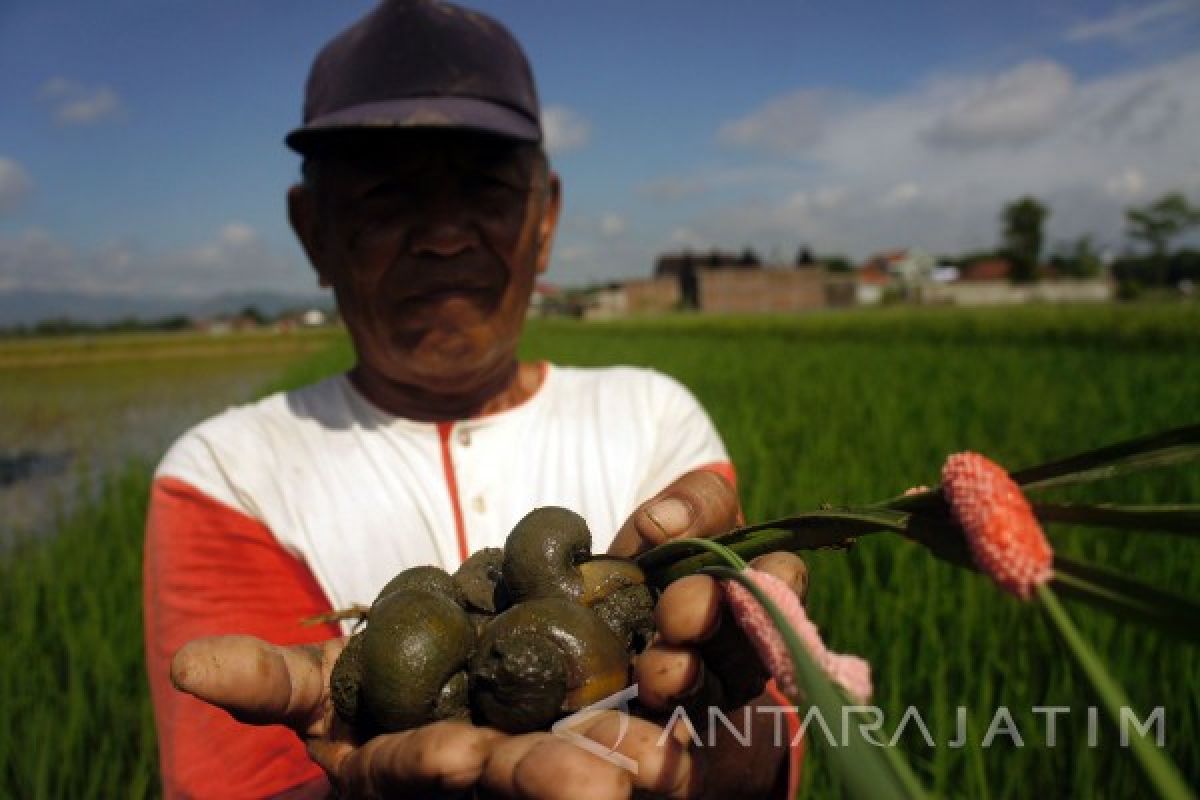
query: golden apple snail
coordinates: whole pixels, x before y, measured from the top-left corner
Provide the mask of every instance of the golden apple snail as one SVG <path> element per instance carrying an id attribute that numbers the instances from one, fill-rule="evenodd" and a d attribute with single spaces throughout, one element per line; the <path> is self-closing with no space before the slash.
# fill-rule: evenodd
<path id="1" fill-rule="evenodd" d="M 591 556 L 591 535 L 583 518 L 563 508 L 540 508 L 519 521 L 503 547 L 484 549 L 465 561 L 453 577 L 435 566 L 405 569 L 385 586 L 364 616 L 367 627 L 349 639 L 330 676 L 331 695 L 339 715 L 367 732 L 390 732 L 469 714 L 477 722 L 512 732 L 544 729 L 560 716 L 602 699 L 627 686 L 632 655 L 646 645 L 653 631 L 653 596 L 640 569 L 628 560 Z"/>

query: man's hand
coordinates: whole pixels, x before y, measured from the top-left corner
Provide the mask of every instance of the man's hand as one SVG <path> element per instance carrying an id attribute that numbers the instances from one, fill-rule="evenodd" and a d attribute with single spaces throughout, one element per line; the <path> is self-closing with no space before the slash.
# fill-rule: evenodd
<path id="1" fill-rule="evenodd" d="M 318 645 L 278 647 L 248 636 L 224 636 L 192 641 L 175 654 L 171 678 L 178 688 L 227 710 L 238 720 L 253 724 L 285 724 L 298 733 L 343 797 L 456 798 L 473 789 L 482 797 L 536 798 L 540 800 L 625 800 L 637 789 L 670 798 L 694 797 L 700 781 L 683 746 L 650 722 L 630 717 L 623 736 L 620 716 L 614 712 L 599 715 L 573 730 L 638 763 L 636 775 L 587 751 L 554 733 L 538 733 L 515 736 L 461 722 L 445 721 L 360 742 L 334 712 L 328 689 L 329 673 L 344 643 L 338 639 Z"/>
<path id="2" fill-rule="evenodd" d="M 776 747 L 768 718 L 758 714 L 752 747 L 744 748 L 723 731 L 715 748 L 692 749 L 686 728 L 666 732 L 653 722 L 612 711 L 599 714 L 570 729 L 637 763 L 636 775 L 551 732 L 512 736 L 463 722 L 445 721 L 361 742 L 334 711 L 328 689 L 330 672 L 344 641 L 281 648 L 247 636 L 224 636 L 190 642 L 174 656 L 171 679 L 178 688 L 227 710 L 238 720 L 254 724 L 284 724 L 298 733 L 339 792 L 346 797 L 460 797 L 473 791 L 480 797 L 628 799 L 634 791 L 670 798 L 768 796 L 787 747 Z M 704 575 L 679 580 L 664 592 L 655 611 L 660 636 L 634 665 L 640 703 L 652 710 L 666 709 L 694 694 L 705 680 L 705 666 L 696 648 L 720 626 L 722 602 L 720 587 Z M 689 536 L 711 536 L 736 526 L 741 515 L 733 488 L 713 472 L 697 471 L 686 475 L 636 511 L 615 538 L 610 553 L 631 556 L 665 540 Z M 788 554 L 774 554 L 757 559 L 754 566 L 774 573 L 801 591 L 807 581 L 803 562 Z M 747 647 L 744 656 L 753 665 L 754 653 Z"/>
<path id="3" fill-rule="evenodd" d="M 711 470 L 695 470 L 684 475 L 635 511 L 616 535 L 608 551 L 611 556 L 633 557 L 654 546 L 673 539 L 711 537 L 730 530 L 739 524 L 741 517 L 740 505 L 735 489 L 722 477 Z"/>
<path id="4" fill-rule="evenodd" d="M 734 631 L 720 629 L 736 624 L 723 613 L 723 591 L 713 578 L 697 574 L 675 581 L 662 594 L 654 611 L 658 638 L 636 660 L 634 674 L 639 690 L 639 702 L 650 711 L 666 714 L 679 704 L 690 710 L 690 719 L 707 747 L 690 751 L 697 772 L 704 768 L 704 797 L 768 797 L 788 753 L 787 740 L 780 742 L 770 715 L 754 714 L 750 745 L 744 746 L 720 726 L 711 740 L 703 729 L 708 722 L 707 709 L 695 710 L 695 703 L 721 703 L 720 682 L 729 686 L 760 670 L 754 649 Z M 608 553 L 629 558 L 668 540 L 692 537 L 710 537 L 726 532 L 743 522 L 736 490 L 714 471 L 698 470 L 686 474 L 636 510 L 617 535 Z M 758 557 L 751 564 L 784 580 L 804 601 L 809 577 L 805 563 L 795 554 L 780 552 Z M 747 704 L 777 707 L 775 699 L 761 694 Z M 691 732 L 677 727 L 672 733 L 684 744 L 690 742 Z M 742 710 L 726 709 L 729 720 L 743 720 Z M 715 642 L 715 636 L 735 642 L 728 650 Z M 717 659 L 705 660 L 705 643 L 717 644 L 706 651 Z"/>

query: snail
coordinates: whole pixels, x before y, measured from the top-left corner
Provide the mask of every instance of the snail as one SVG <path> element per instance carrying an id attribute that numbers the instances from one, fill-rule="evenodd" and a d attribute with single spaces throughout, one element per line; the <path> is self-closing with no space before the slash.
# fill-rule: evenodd
<path id="1" fill-rule="evenodd" d="M 406 569 L 386 584 L 368 610 L 337 617 L 366 619 L 366 629 L 350 637 L 331 674 L 330 691 L 339 716 L 368 732 L 402 731 L 440 719 L 471 715 L 474 721 L 512 732 L 543 729 L 561 715 L 589 705 L 627 686 L 631 655 L 644 647 L 653 632 L 653 596 L 639 567 L 624 559 L 590 555 L 591 535 L 584 518 L 566 509 L 550 507 L 531 511 L 514 528 L 503 549 L 489 547 L 470 556 L 453 576 L 431 565 Z"/>
<path id="2" fill-rule="evenodd" d="M 506 609 L 510 604 L 507 590 L 501 579 L 502 573 L 503 550 L 499 548 L 486 548 L 473 554 L 466 559 L 454 575 L 454 579 L 461 590 L 468 615 L 479 635 L 495 614 Z"/>
<path id="3" fill-rule="evenodd" d="M 380 732 L 403 730 L 440 719 L 466 716 L 468 679 L 465 668 L 475 645 L 475 629 L 463 607 L 463 592 L 453 578 L 436 567 L 417 567 L 401 573 L 383 588 L 367 613 L 368 628 L 350 638 L 331 674 L 330 688 L 335 707 L 342 718 Z"/>
<path id="4" fill-rule="evenodd" d="M 502 566 L 503 581 L 513 601 L 519 603 L 535 598 L 558 597 L 576 601 L 593 609 L 624 643 L 627 649 L 640 651 L 653 631 L 653 598 L 645 582 L 645 576 L 637 565 L 626 559 L 591 555 L 591 535 L 585 520 L 578 514 L 560 507 L 543 507 L 530 512 L 515 527 L 506 541 Z"/>
<path id="5" fill-rule="evenodd" d="M 524 732 L 545 728 L 565 712 L 576 711 L 626 687 L 631 656 L 619 638 L 590 610 L 565 598 L 544 597 L 518 604 L 495 618 L 485 630 L 470 665 L 471 701 L 483 722 L 509 732 Z"/>

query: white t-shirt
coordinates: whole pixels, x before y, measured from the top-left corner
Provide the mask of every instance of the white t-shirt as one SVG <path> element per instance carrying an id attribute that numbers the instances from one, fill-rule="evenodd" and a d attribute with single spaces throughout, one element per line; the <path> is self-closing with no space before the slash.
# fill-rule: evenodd
<path id="1" fill-rule="evenodd" d="M 219 414 L 183 436 L 165 456 L 155 476 L 178 479 L 236 511 L 262 522 L 286 551 L 306 563 L 334 608 L 370 602 L 379 588 L 404 567 L 431 563 L 453 571 L 467 554 L 488 546 L 501 546 L 514 524 L 535 506 L 558 505 L 577 511 L 590 523 L 594 552 L 603 552 L 633 510 L 683 474 L 700 466 L 727 466 L 729 458 L 707 414 L 680 383 L 655 371 L 628 367 L 586 369 L 546 366 L 541 387 L 524 404 L 496 414 L 450 423 L 426 423 L 397 418 L 371 405 L 343 374 Z"/>

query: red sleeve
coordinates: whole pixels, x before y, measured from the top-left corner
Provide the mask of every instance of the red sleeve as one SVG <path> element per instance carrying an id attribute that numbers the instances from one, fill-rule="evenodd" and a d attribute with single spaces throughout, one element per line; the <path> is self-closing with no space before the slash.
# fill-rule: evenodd
<path id="1" fill-rule="evenodd" d="M 773 679 L 767 683 L 767 692 L 778 705 L 789 709 L 784 715 L 786 720 L 790 745 L 788 760 L 788 768 L 785 799 L 795 798 L 799 789 L 801 774 L 805 751 L 803 738 L 799 735 L 801 722 L 798 711 L 789 698 L 780 690 Z"/>
<path id="2" fill-rule="evenodd" d="M 283 549 L 264 524 L 220 503 L 182 481 L 168 477 L 154 481 L 148 515 L 143 579 L 146 660 L 155 712 L 164 795 L 168 797 L 263 797 L 278 794 L 324 777 L 320 768 L 310 761 L 299 738 L 283 726 L 258 727 L 239 724 L 226 713 L 174 689 L 169 678 L 171 657 L 184 643 L 197 637 L 233 633 L 250 634 L 280 645 L 320 641 L 342 635 L 335 624 L 301 627 L 301 619 L 330 610 L 328 601 L 307 567 Z"/>
<path id="3" fill-rule="evenodd" d="M 730 461 L 718 461 L 702 465 L 696 469 L 714 472 L 722 477 L 737 491 L 737 478 L 735 466 Z"/>

